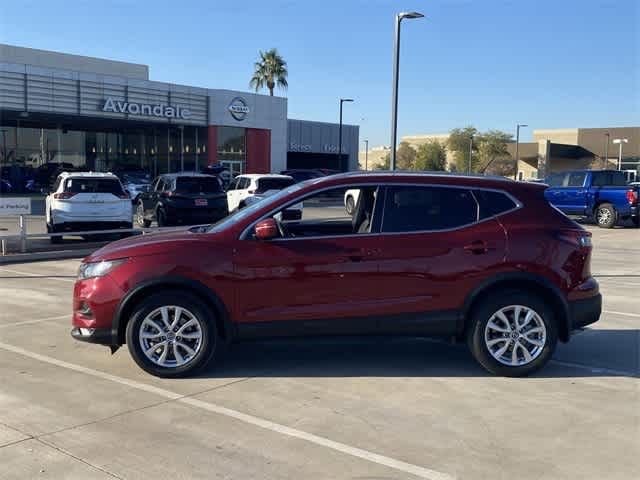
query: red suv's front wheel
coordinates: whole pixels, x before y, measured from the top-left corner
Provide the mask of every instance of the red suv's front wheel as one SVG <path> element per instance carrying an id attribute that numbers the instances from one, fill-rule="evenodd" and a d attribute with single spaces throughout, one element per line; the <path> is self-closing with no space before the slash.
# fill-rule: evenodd
<path id="1" fill-rule="evenodd" d="M 128 348 L 136 363 L 147 372 L 160 377 L 178 377 L 190 374 L 206 365 L 212 357 L 218 344 L 213 313 L 202 301 L 188 293 L 165 292 L 161 294 L 155 294 L 145 299 L 136 306 L 126 327 L 126 339 Z"/>

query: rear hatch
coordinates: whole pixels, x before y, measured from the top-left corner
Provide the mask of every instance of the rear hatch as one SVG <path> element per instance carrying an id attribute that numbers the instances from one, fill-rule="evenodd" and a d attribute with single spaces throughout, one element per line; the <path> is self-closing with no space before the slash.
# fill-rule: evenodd
<path id="1" fill-rule="evenodd" d="M 175 208 L 201 210 L 227 210 L 227 202 L 226 195 L 221 186 L 217 178 L 212 176 L 204 176 L 200 177 L 177 177 L 175 188 L 170 195 L 171 203 Z"/>
<path id="2" fill-rule="evenodd" d="M 129 215 L 131 210 L 130 198 L 123 189 L 119 180 L 112 178 L 71 177 L 65 180 L 63 192 L 53 196 L 60 201 L 59 205 L 60 209 L 65 211 L 69 216 L 88 217 L 98 219 L 125 216 Z"/>

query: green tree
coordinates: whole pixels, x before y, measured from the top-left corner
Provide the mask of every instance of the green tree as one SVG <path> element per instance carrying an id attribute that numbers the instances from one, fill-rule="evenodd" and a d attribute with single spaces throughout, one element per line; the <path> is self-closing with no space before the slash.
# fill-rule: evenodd
<path id="1" fill-rule="evenodd" d="M 374 170 L 389 170 L 390 168 L 390 153 L 386 153 L 383 158 L 381 163 L 377 164 L 374 168 L 376 169 Z"/>
<path id="2" fill-rule="evenodd" d="M 497 130 L 490 130 L 483 134 L 479 135 L 478 142 L 479 146 L 478 151 L 480 159 L 480 173 L 486 173 L 505 176 L 513 176 L 515 166 L 514 161 L 508 151 L 507 144 L 513 141 L 513 137 L 511 134 Z"/>
<path id="3" fill-rule="evenodd" d="M 434 171 L 444 171 L 446 167 L 446 149 L 443 144 L 436 140 L 431 140 L 426 143 L 419 146 L 417 150 L 415 162 L 415 170 Z"/>
<path id="4" fill-rule="evenodd" d="M 416 150 L 412 147 L 406 142 L 401 142 L 396 152 L 396 168 L 400 170 L 410 170 L 415 168 L 416 154 Z"/>
<path id="5" fill-rule="evenodd" d="M 478 142 L 474 139 L 478 133 L 477 129 L 471 126 L 462 129 L 458 128 L 452 129 L 449 134 L 447 145 L 448 150 L 454 153 L 454 158 L 455 170 L 462 173 L 466 173 L 469 169 L 469 164 L 471 164 L 471 172 L 476 171 L 478 164 L 478 158 L 477 154 Z M 470 160 L 470 148 L 472 145 L 471 158 Z"/>
<path id="6" fill-rule="evenodd" d="M 259 50 L 259 61 L 255 62 L 254 67 L 254 74 L 250 81 L 250 87 L 255 89 L 256 93 L 260 89 L 266 86 L 271 96 L 273 96 L 273 91 L 276 86 L 286 89 L 288 85 L 287 80 L 288 73 L 287 68 L 287 64 L 279 54 L 277 50 L 274 48 L 264 52 Z"/>

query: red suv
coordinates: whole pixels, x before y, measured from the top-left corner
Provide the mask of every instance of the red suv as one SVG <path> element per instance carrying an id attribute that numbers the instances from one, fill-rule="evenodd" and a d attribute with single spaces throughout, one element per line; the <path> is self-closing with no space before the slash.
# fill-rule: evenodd
<path id="1" fill-rule="evenodd" d="M 590 276 L 591 235 L 545 201 L 543 185 L 485 177 L 400 173 L 350 173 L 310 180 L 290 187 L 212 225 L 178 232 L 151 234 L 111 243 L 83 260 L 74 292 L 72 337 L 109 346 L 114 349 L 126 343 L 133 358 L 146 372 L 163 377 L 183 376 L 203 367 L 230 342 L 259 337 L 366 334 L 385 335 L 440 336 L 466 341 L 476 359 L 489 371 L 508 376 L 524 376 L 542 367 L 551 358 L 558 340 L 568 342 L 572 331 L 597 321 L 602 310 L 598 283 Z M 360 190 L 353 215 L 346 214 L 343 203 L 345 190 Z M 287 220 L 289 208 L 302 209 L 302 219 Z"/>

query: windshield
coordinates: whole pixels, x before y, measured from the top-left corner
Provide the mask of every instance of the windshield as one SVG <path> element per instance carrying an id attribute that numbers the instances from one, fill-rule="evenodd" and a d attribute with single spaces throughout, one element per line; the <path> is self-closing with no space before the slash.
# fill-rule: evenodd
<path id="1" fill-rule="evenodd" d="M 232 226 L 250 216 L 258 210 L 260 209 L 267 208 L 278 203 L 283 198 L 290 194 L 299 190 L 306 184 L 300 182 L 299 184 L 295 184 L 275 194 L 244 208 L 214 224 L 208 231 L 210 233 L 216 233 Z"/>
<path id="2" fill-rule="evenodd" d="M 175 191 L 178 193 L 192 194 L 205 193 L 209 194 L 214 193 L 222 193 L 222 188 L 217 178 L 213 177 L 179 177 L 176 181 L 176 187 Z"/>

